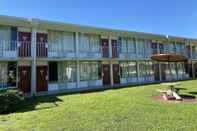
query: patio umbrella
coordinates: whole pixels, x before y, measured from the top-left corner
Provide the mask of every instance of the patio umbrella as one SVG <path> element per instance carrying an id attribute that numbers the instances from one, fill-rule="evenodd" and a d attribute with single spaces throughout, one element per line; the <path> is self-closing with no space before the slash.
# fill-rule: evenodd
<path id="1" fill-rule="evenodd" d="M 178 54 L 167 53 L 169 54 L 155 54 L 151 56 L 151 59 L 159 62 L 168 62 L 168 67 L 170 71 L 170 75 L 172 73 L 170 67 L 170 62 L 187 62 L 188 59 L 186 59 L 188 58 L 182 55 Z"/>

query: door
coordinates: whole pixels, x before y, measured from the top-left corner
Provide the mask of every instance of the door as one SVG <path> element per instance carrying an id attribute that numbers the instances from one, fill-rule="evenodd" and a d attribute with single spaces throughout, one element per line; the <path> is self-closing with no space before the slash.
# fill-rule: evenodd
<path id="1" fill-rule="evenodd" d="M 159 65 L 160 64 L 156 63 L 154 65 L 153 63 L 154 76 L 154 77 L 156 81 L 160 81 L 159 67 Z"/>
<path id="2" fill-rule="evenodd" d="M 37 66 L 37 82 L 36 91 L 38 92 L 43 91 L 47 91 L 48 89 L 48 67 L 46 66 Z"/>
<path id="3" fill-rule="evenodd" d="M 118 45 L 117 40 L 113 40 L 111 41 L 112 43 L 112 56 L 113 58 L 117 58 L 118 56 Z"/>
<path id="4" fill-rule="evenodd" d="M 120 84 L 120 69 L 119 64 L 113 64 L 113 78 L 114 84 Z"/>
<path id="5" fill-rule="evenodd" d="M 110 85 L 110 65 L 108 64 L 106 64 L 102 66 L 103 74 L 103 85 Z"/>
<path id="6" fill-rule="evenodd" d="M 31 33 L 27 32 L 20 32 L 18 33 L 19 39 L 19 52 L 18 53 L 19 57 L 30 57 L 31 55 Z"/>
<path id="7" fill-rule="evenodd" d="M 29 93 L 31 90 L 31 67 L 29 66 L 19 66 L 18 69 L 18 88 L 20 89 L 25 93 Z"/>
<path id="8" fill-rule="evenodd" d="M 47 34 L 43 33 L 37 33 L 37 37 L 36 35 L 37 39 L 37 46 L 36 47 L 37 51 L 36 49 L 37 57 L 47 57 L 47 48 L 48 50 L 47 45 L 47 40 L 48 42 L 47 38 L 48 38 Z"/>
<path id="9" fill-rule="evenodd" d="M 109 44 L 108 39 L 102 39 L 101 41 L 102 51 L 103 57 L 109 57 Z"/>

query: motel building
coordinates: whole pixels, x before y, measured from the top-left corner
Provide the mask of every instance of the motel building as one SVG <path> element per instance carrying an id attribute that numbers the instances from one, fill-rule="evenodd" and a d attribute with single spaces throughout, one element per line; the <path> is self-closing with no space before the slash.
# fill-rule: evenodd
<path id="1" fill-rule="evenodd" d="M 195 79 L 197 76 L 197 40 L 179 37 L 127 31 L 122 30 L 108 29 L 69 24 L 36 19 L 30 19 L 6 16 L 0 16 L 0 89 L 9 88 L 19 88 L 26 94 L 44 94 L 73 91 L 79 91 L 95 89 L 110 88 L 121 86 L 139 84 L 181 80 L 190 79 Z M 171 63 L 168 67 L 168 63 L 152 61 L 150 57 L 154 54 L 158 54 L 161 53 L 171 53 L 184 55 L 189 59 L 188 62 L 183 62 Z"/>

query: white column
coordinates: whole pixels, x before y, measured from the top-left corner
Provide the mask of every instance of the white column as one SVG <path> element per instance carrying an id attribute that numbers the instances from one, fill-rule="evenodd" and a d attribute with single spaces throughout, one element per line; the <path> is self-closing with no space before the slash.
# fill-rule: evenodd
<path id="1" fill-rule="evenodd" d="M 137 71 L 137 81 L 139 82 L 140 77 L 139 70 L 139 61 L 136 61 Z"/>
<path id="2" fill-rule="evenodd" d="M 37 33 L 36 27 L 33 27 L 32 29 L 32 33 L 31 48 L 31 54 L 32 58 L 31 69 L 31 93 L 32 95 L 36 94 L 36 31 Z"/>
<path id="3" fill-rule="evenodd" d="M 139 48 L 138 50 L 137 38 L 135 38 L 135 42 L 136 50 L 136 58 L 135 59 L 139 58 L 138 57 L 138 52 Z"/>
<path id="4" fill-rule="evenodd" d="M 75 47 L 76 51 L 75 49 L 76 58 L 77 68 L 77 73 L 76 71 L 77 75 L 76 73 L 77 77 L 77 88 L 80 88 L 80 63 L 78 57 L 79 59 L 78 55 L 79 57 L 79 39 L 78 32 L 76 32 L 75 35 L 75 45 L 76 49 Z"/>
<path id="5" fill-rule="evenodd" d="M 78 59 L 77 62 L 77 88 L 80 88 L 80 63 Z"/>
<path id="6" fill-rule="evenodd" d="M 110 35 L 108 39 L 109 45 L 109 58 L 112 58 L 112 45 L 111 40 L 112 40 Z"/>
<path id="7" fill-rule="evenodd" d="M 77 32 L 75 32 L 75 53 L 77 58 L 78 58 L 79 50 L 79 33 Z"/>
<path id="8" fill-rule="evenodd" d="M 111 86 L 115 85 L 114 84 L 113 73 L 113 63 L 111 59 L 110 61 L 110 78 Z"/>
<path id="9" fill-rule="evenodd" d="M 161 70 L 161 63 L 157 63 L 159 64 L 159 80 L 162 81 L 162 77 Z M 168 67 L 167 66 L 167 68 L 168 68 Z"/>
<path id="10" fill-rule="evenodd" d="M 189 59 L 193 59 L 193 53 L 192 46 L 193 46 L 190 42 L 190 54 L 191 58 Z"/>

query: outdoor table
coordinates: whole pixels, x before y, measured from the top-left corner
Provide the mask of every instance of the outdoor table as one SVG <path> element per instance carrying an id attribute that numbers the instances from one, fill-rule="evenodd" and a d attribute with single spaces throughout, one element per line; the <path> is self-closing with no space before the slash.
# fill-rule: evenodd
<path id="1" fill-rule="evenodd" d="M 179 90 L 174 87 L 176 87 L 182 85 L 180 83 L 175 82 L 171 83 L 163 83 L 160 85 L 164 85 L 169 87 L 165 90 L 160 89 L 158 90 L 157 91 L 163 94 L 163 98 L 166 100 L 168 100 L 169 96 L 171 96 L 175 98 L 177 100 L 181 100 L 183 99 L 179 96 L 178 92 Z"/>

